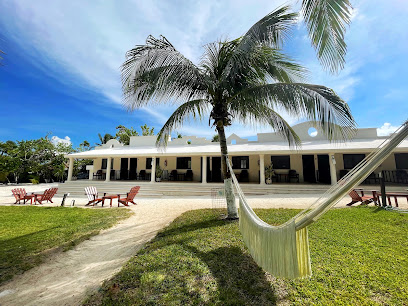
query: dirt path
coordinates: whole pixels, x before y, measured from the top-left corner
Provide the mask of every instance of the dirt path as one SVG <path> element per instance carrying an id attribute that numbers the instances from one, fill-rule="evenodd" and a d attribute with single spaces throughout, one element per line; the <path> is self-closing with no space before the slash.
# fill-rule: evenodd
<path id="1" fill-rule="evenodd" d="M 16 277 L 10 282 L 0 288 L 0 305 L 77 305 L 81 303 L 88 293 L 98 289 L 103 281 L 114 275 L 129 258 L 137 253 L 145 243 L 154 237 L 158 231 L 184 212 L 190 210 L 211 207 L 212 203 L 210 198 L 168 198 L 164 199 L 138 199 L 139 205 L 131 207 L 135 214 L 121 223 L 78 245 L 72 250 L 53 256 L 42 264 Z M 294 208 L 300 208 L 314 201 L 315 196 L 303 195 L 293 195 L 289 196 L 279 195 L 280 196 L 266 198 L 258 197 L 251 198 L 252 207 L 275 208 L 281 207 Z M 77 203 L 81 205 L 85 203 L 85 199 L 78 199 Z"/>

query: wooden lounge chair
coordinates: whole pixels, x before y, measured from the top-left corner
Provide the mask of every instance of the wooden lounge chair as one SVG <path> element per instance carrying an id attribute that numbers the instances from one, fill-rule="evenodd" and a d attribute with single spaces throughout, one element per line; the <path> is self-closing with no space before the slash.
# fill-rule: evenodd
<path id="1" fill-rule="evenodd" d="M 129 206 L 128 203 L 133 203 L 131 204 L 138 205 L 134 202 L 134 198 L 137 194 L 140 188 L 140 186 L 134 186 L 136 187 L 132 187 L 129 193 L 128 192 L 126 198 L 120 198 L 120 195 L 118 195 L 118 208 L 120 203 L 126 206 Z"/>
<path id="2" fill-rule="evenodd" d="M 372 196 L 360 196 L 357 192 L 357 191 L 353 189 L 349 194 L 352 199 L 352 201 L 346 205 L 349 206 L 350 206 L 354 204 L 355 203 L 361 202 L 361 204 L 368 204 L 371 202 L 376 201 L 376 197 L 374 195 Z"/>
<path id="3" fill-rule="evenodd" d="M 20 201 L 24 200 L 23 201 L 24 205 L 28 199 L 29 200 L 30 200 L 32 205 L 32 201 L 34 197 L 34 195 L 27 195 L 27 194 L 24 188 L 16 188 L 11 190 L 16 200 L 14 204 L 20 204 Z"/>
<path id="4" fill-rule="evenodd" d="M 102 202 L 103 199 L 98 197 L 98 193 L 96 187 L 90 186 L 89 187 L 85 187 L 85 193 L 87 196 L 89 201 L 85 206 L 93 204 L 93 206 L 97 205 L 98 203 Z M 106 194 L 107 193 L 104 193 L 104 197 Z"/>
<path id="5" fill-rule="evenodd" d="M 43 194 L 34 194 L 34 203 L 38 202 L 40 204 L 44 204 L 41 202 L 49 202 L 53 203 L 52 200 L 53 196 L 57 193 L 58 189 L 59 188 L 54 187 L 52 188 L 46 189 Z"/>

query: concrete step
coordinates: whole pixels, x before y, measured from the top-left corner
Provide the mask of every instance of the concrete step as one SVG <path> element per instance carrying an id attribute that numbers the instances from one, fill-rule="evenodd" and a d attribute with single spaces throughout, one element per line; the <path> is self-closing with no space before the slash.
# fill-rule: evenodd
<path id="1" fill-rule="evenodd" d="M 85 197 L 84 188 L 88 186 L 95 186 L 100 193 L 114 194 L 119 193 L 123 194 L 129 191 L 132 186 L 141 186 L 138 196 L 149 197 L 172 196 L 211 196 L 211 192 L 215 189 L 223 188 L 223 183 L 211 183 L 203 184 L 195 182 L 168 182 L 152 183 L 144 181 L 113 181 L 109 182 L 101 181 L 78 180 L 59 184 L 59 194 L 68 193 L 72 196 L 81 197 Z M 305 184 L 300 184 L 296 183 L 290 184 L 280 184 L 276 183 L 269 185 L 263 185 L 247 183 L 242 183 L 241 188 L 246 195 L 288 194 L 323 194 L 329 187 L 329 185 Z"/>

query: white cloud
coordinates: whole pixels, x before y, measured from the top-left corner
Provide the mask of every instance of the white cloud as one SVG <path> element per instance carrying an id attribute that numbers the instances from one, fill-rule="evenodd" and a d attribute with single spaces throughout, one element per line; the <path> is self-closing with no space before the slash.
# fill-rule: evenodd
<path id="1" fill-rule="evenodd" d="M 71 141 L 70 137 L 66 136 L 64 137 L 66 138 L 60 138 L 57 136 L 52 136 L 51 141 L 54 145 L 60 144 L 71 145 Z"/>
<path id="2" fill-rule="evenodd" d="M 377 128 L 377 132 L 378 136 L 388 136 L 394 132 L 399 128 L 395 126 L 390 125 L 392 124 L 390 123 L 385 122 L 380 128 Z"/>

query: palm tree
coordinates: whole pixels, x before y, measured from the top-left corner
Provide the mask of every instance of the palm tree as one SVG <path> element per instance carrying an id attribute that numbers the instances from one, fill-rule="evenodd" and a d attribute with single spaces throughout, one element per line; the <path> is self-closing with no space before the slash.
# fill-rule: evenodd
<path id="1" fill-rule="evenodd" d="M 107 143 L 110 139 L 115 139 L 115 137 L 108 133 L 107 133 L 103 136 L 99 133 L 98 132 L 98 136 L 100 143 L 95 143 L 95 145 L 100 146 Z"/>
<path id="2" fill-rule="evenodd" d="M 159 40 L 149 35 L 145 45 L 138 46 L 127 52 L 127 58 L 122 67 L 122 80 L 125 103 L 131 111 L 154 102 L 158 103 L 171 101 L 179 101 L 180 105 L 170 117 L 158 134 L 158 145 L 165 144 L 171 132 L 181 126 L 184 120 L 191 116 L 202 118 L 207 112 L 219 136 L 221 152 L 223 157 L 228 155 L 225 130 L 235 120 L 245 123 L 259 123 L 271 126 L 276 131 L 292 146 L 300 144 L 300 140 L 287 122 L 276 111 L 281 108 L 292 116 L 306 118 L 316 122 L 316 126 L 322 129 L 331 140 L 349 138 L 355 125 L 354 120 L 346 103 L 330 89 L 323 86 L 307 84 L 301 81 L 305 79 L 305 69 L 280 51 L 283 40 L 287 36 L 298 14 L 288 12 L 288 7 L 283 7 L 272 12 L 255 24 L 243 37 L 230 41 L 222 41 L 206 45 L 200 66 L 196 66 L 175 49 L 173 45 L 163 36 Z M 229 218 L 237 218 L 237 210 L 233 196 L 230 174 L 227 170 L 226 159 L 222 158 L 222 170 L 226 189 Z"/>
<path id="3" fill-rule="evenodd" d="M 327 69 L 331 72 L 336 73 L 344 67 L 345 59 L 347 48 L 344 38 L 346 27 L 350 22 L 352 7 L 349 0 L 302 0 L 301 7 L 301 12 L 308 31 L 311 42 L 317 52 L 317 55 L 323 67 Z"/>

